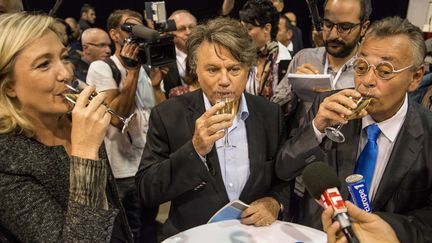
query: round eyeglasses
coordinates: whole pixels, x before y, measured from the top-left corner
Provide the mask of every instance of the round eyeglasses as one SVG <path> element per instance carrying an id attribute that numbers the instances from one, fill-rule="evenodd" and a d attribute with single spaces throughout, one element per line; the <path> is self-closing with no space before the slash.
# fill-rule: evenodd
<path id="1" fill-rule="evenodd" d="M 87 43 L 84 45 L 89 45 L 94 46 L 101 49 L 106 47 L 110 47 L 110 44 L 108 43 L 102 43 L 98 44 L 92 43 Z"/>
<path id="2" fill-rule="evenodd" d="M 377 64 L 378 65 L 369 64 L 365 58 L 359 57 L 354 63 L 354 70 L 356 74 L 362 76 L 362 75 L 366 75 L 369 71 L 371 67 L 373 67 L 375 75 L 379 78 L 385 80 L 391 79 L 393 77 L 397 74 L 413 66 L 412 64 L 403 68 L 396 70 L 395 70 L 393 65 L 389 62 L 387 61 L 383 61 Z"/>

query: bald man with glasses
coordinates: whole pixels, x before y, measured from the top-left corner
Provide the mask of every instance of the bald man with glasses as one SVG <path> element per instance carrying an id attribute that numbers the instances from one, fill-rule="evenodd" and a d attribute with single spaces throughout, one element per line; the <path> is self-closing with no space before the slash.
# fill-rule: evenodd
<path id="1" fill-rule="evenodd" d="M 373 24 L 359 47 L 358 57 L 353 64 L 355 89 L 347 89 L 320 94 L 313 104 L 304 126 L 297 131 L 283 146 L 279 153 L 276 164 L 276 172 L 279 177 L 295 184 L 295 195 L 292 199 L 291 216 L 295 222 L 321 229 L 320 220 L 321 208 L 305 191 L 300 174 L 306 165 L 315 161 L 324 161 L 335 170 L 342 184 L 340 193 L 344 199 L 348 199 L 348 191 L 345 179 L 352 174 L 361 174 L 365 180 L 373 213 L 377 214 L 392 227 L 400 242 L 432 242 L 432 153 L 431 149 L 432 139 L 432 114 L 417 103 L 408 99 L 407 93 L 416 89 L 423 76 L 425 68 L 423 62 L 426 50 L 421 30 L 405 19 L 394 17 L 378 21 Z M 345 142 L 337 143 L 325 135 L 326 128 L 337 126 L 344 123 L 340 131 L 345 135 Z M 354 100 L 361 98 L 370 100 L 369 105 L 359 113 L 352 112 L 358 106 Z"/>
<path id="2" fill-rule="evenodd" d="M 79 79 L 85 82 L 90 63 L 97 60 L 103 60 L 111 56 L 111 47 L 110 49 L 111 41 L 107 32 L 101 29 L 97 28 L 90 28 L 85 30 L 82 34 L 81 39 L 82 47 L 83 51 L 81 59 L 75 60 L 73 62 L 75 68 L 74 71 L 74 76 Z"/>

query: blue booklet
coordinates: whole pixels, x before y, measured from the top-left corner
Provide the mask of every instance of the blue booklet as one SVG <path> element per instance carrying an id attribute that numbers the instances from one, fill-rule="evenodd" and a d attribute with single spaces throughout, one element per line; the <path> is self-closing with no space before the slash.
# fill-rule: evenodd
<path id="1" fill-rule="evenodd" d="M 212 223 L 227 220 L 240 219 L 240 214 L 241 216 L 242 211 L 249 207 L 250 206 L 246 204 L 239 200 L 234 200 L 226 205 L 215 213 L 212 217 L 208 222 L 208 223 Z"/>

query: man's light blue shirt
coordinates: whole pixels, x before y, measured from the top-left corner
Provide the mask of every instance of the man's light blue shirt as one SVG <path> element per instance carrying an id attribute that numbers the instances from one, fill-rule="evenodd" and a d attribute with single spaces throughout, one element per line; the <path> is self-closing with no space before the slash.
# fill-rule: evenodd
<path id="1" fill-rule="evenodd" d="M 247 104 L 244 94 L 242 94 L 240 101 L 238 112 L 233 121 L 233 125 L 228 130 L 229 142 L 232 147 L 228 148 L 224 148 L 224 138 L 218 140 L 215 144 L 218 156 L 221 173 L 228 196 L 230 201 L 238 200 L 250 174 L 250 163 L 249 159 L 247 134 L 245 121 L 249 115 Z M 212 106 L 204 93 L 203 92 L 204 102 L 206 110 L 210 109 Z"/>

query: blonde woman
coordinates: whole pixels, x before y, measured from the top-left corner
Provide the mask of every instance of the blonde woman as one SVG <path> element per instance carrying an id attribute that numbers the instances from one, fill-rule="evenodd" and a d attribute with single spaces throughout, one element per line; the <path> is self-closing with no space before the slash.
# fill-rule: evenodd
<path id="1" fill-rule="evenodd" d="M 88 87 L 80 95 L 74 108 L 62 97 L 67 90 L 65 84 L 71 81 L 73 74 L 66 50 L 53 27 L 55 20 L 46 16 L 19 13 L 0 15 L 0 196 L 0 241 L 23 242 L 84 242 L 133 241 L 113 183 L 111 173 L 105 153 L 100 149 L 110 118 L 103 103 L 105 97 L 102 93 L 90 101 L 88 97 L 94 91 L 94 87 Z"/>

